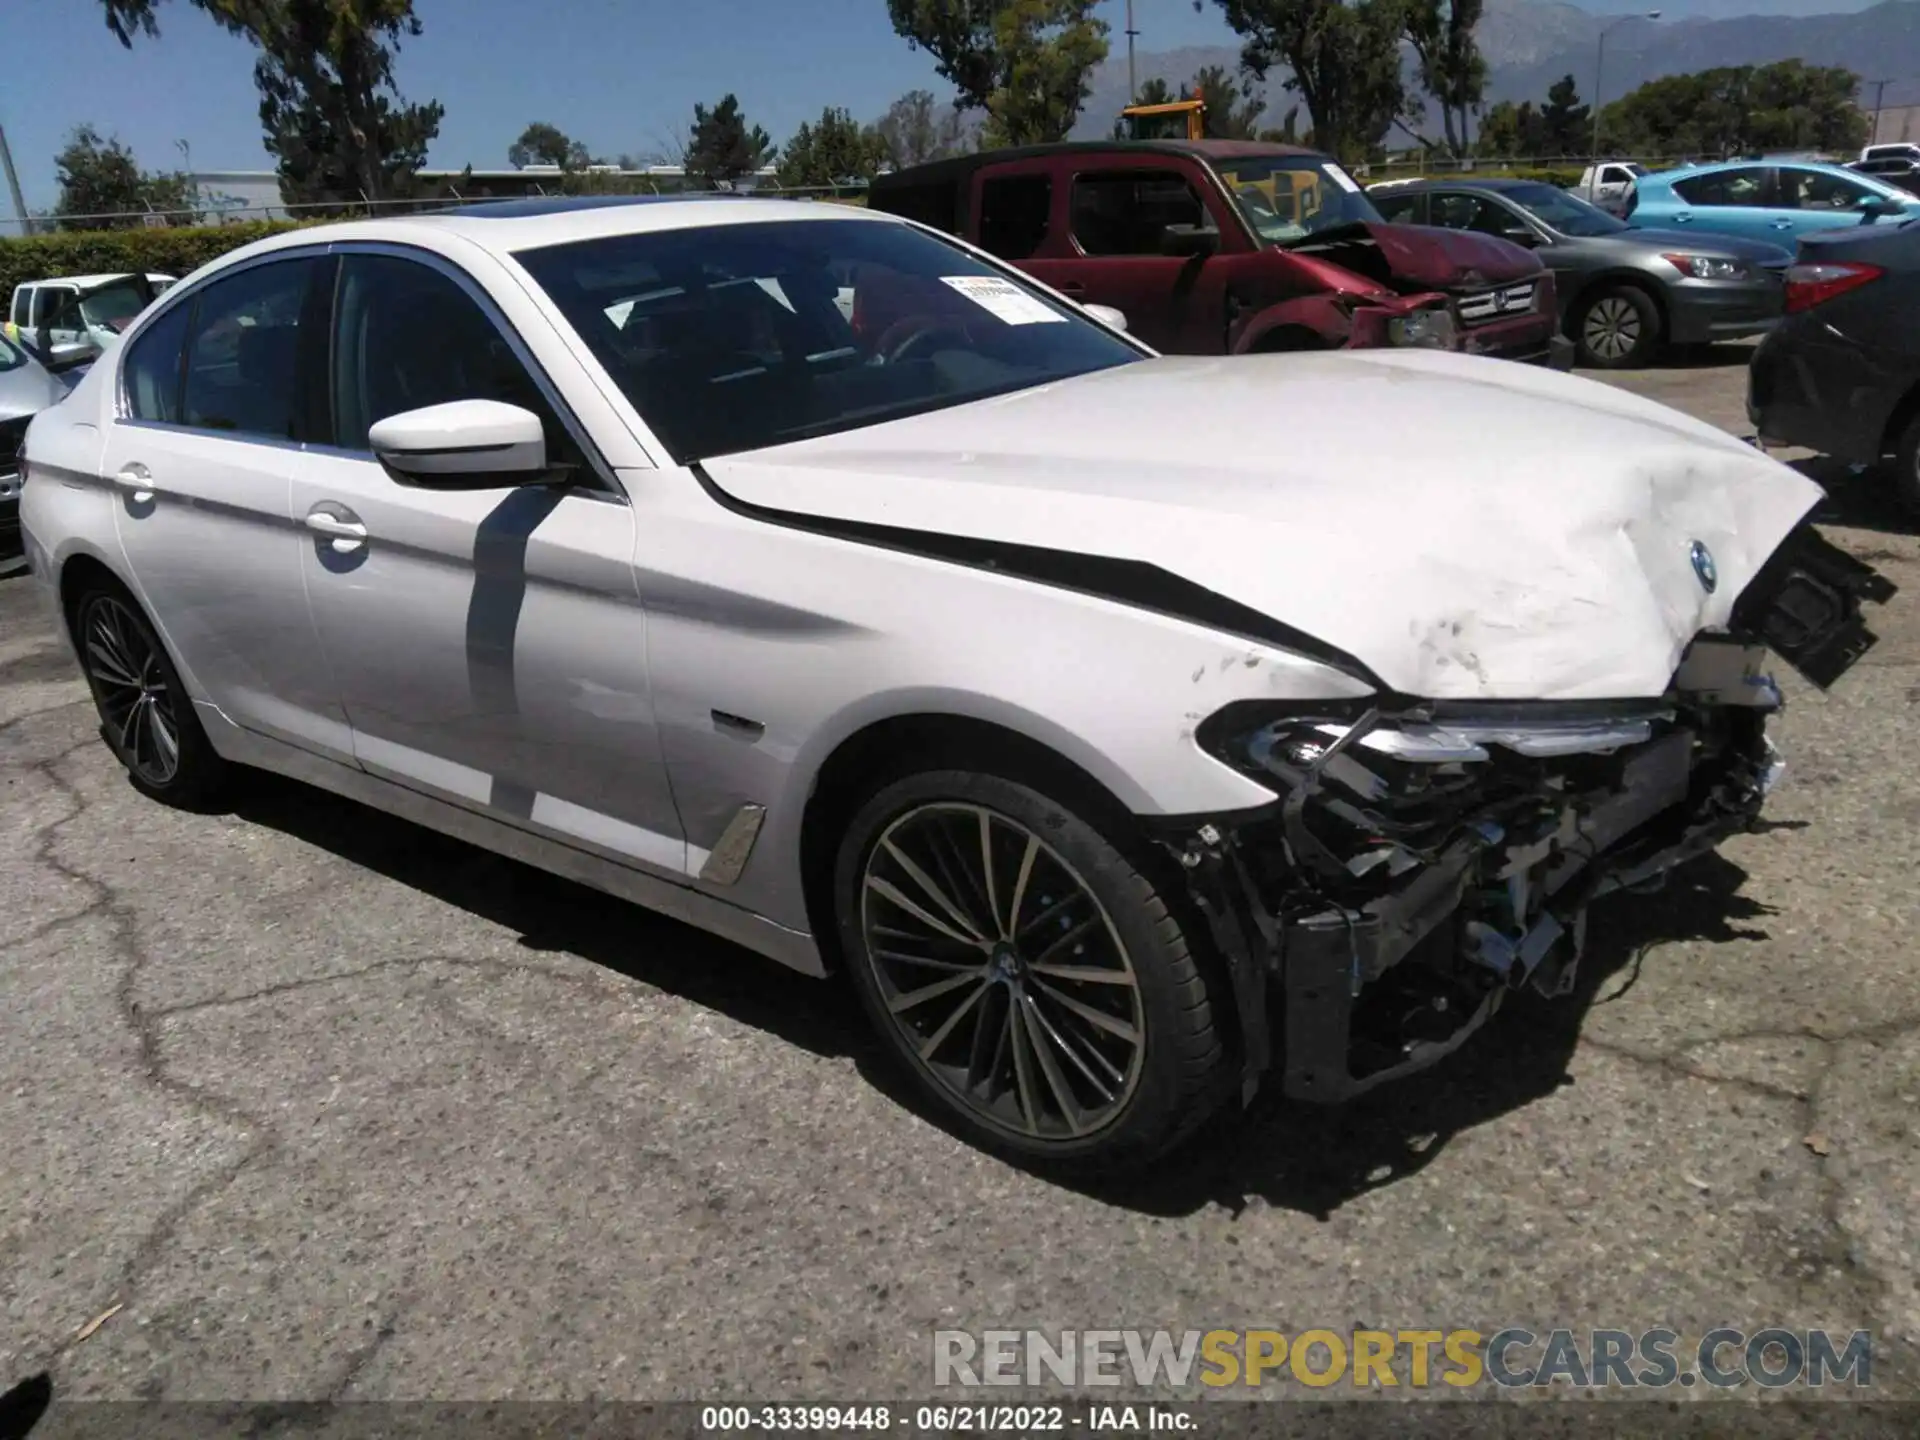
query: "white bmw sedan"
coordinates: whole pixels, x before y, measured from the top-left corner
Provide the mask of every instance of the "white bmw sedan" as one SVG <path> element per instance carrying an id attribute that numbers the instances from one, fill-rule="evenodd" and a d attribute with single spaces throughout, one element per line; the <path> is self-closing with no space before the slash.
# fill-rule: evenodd
<path id="1" fill-rule="evenodd" d="M 806 972 L 845 967 L 884 1041 L 957 1130 L 1028 1162 L 1138 1167 L 1265 1077 L 1300 1099 L 1334 1101 L 1432 1063 L 1467 1038 L 1514 988 L 1570 989 L 1592 899 L 1647 882 L 1752 822 L 1775 775 L 1767 647 L 1827 685 L 1872 642 L 1860 610 L 1892 589 L 1806 527 L 1818 488 L 1736 440 L 1647 400 L 1545 370 L 1409 350 L 1222 359 L 1161 358 L 985 254 L 913 223 L 827 205 L 725 198 L 530 202 L 296 231 L 240 249 L 175 285 L 27 436 L 22 526 L 30 561 L 78 654 L 115 757 L 154 800 L 200 805 L 249 766 L 287 774 L 662 910 Z"/>

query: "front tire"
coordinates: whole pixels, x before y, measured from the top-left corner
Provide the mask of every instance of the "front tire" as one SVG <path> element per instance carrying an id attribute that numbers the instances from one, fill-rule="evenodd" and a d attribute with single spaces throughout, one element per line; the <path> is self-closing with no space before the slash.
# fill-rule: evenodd
<path id="1" fill-rule="evenodd" d="M 838 850 L 834 901 L 843 953 L 864 1007 L 889 1050 L 954 1126 L 985 1147 L 1032 1162 L 1081 1171 L 1111 1172 L 1138 1168 L 1175 1145 L 1218 1107 L 1228 1066 L 1211 990 L 1178 916 L 1154 882 L 1093 824 L 1030 786 L 977 772 L 946 770 L 914 774 L 883 787 L 856 813 Z"/>
<path id="2" fill-rule="evenodd" d="M 1599 289 L 1582 302 L 1574 330 L 1579 364 L 1587 368 L 1610 369 L 1643 368 L 1650 363 L 1661 346 L 1661 316 L 1652 298 L 1636 286 L 1616 285 Z"/>
<path id="3" fill-rule="evenodd" d="M 211 746 L 199 722 L 190 697 L 156 632 L 131 597 L 119 589 L 102 587 L 86 594 L 75 608 L 73 631 L 82 668 L 101 721 L 101 734 L 136 788 L 148 797 L 181 808 L 200 809 L 217 795 L 228 776 L 225 764 Z"/>

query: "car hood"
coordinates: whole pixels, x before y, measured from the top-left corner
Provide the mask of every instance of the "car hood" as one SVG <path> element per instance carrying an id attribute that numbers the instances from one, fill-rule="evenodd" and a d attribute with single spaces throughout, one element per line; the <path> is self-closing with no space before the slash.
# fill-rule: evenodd
<path id="1" fill-rule="evenodd" d="M 740 503 L 821 523 L 885 528 L 879 542 L 911 544 L 914 533 L 1140 562 L 1217 593 L 1358 660 L 1394 692 L 1434 699 L 1623 699 L 1663 694 L 1686 646 L 1701 628 L 1724 625 L 1742 588 L 1823 494 L 1818 486 L 1725 433 L 1628 392 L 1538 368 L 1438 351 L 1388 351 L 1148 360 L 940 411 L 704 463 L 709 480 Z M 1709 592 L 1696 568 L 1695 544 L 1710 551 L 1718 584 Z"/>
<path id="2" fill-rule="evenodd" d="M 1608 236 L 1594 237 L 1587 242 L 1624 242 L 1663 252 L 1669 251 L 1748 260 L 1765 268 L 1786 267 L 1792 263 L 1792 252 L 1785 247 L 1723 234 L 1662 229 L 1632 229 Z"/>
<path id="3" fill-rule="evenodd" d="M 1295 253 L 1313 254 L 1396 287 L 1435 290 L 1476 289 L 1537 275 L 1544 266 L 1533 252 L 1496 236 L 1439 227 L 1363 222 L 1332 229 L 1286 247 Z"/>

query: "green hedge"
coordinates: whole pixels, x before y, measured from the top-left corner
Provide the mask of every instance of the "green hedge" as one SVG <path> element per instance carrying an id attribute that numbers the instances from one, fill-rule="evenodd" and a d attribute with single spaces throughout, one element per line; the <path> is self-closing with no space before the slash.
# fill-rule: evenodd
<path id="1" fill-rule="evenodd" d="M 0 304 L 19 282 L 91 273 L 163 273 L 181 277 L 224 253 L 262 237 L 296 227 L 294 222 L 262 222 L 215 226 L 190 226 L 102 231 L 66 232 L 0 239 Z"/>

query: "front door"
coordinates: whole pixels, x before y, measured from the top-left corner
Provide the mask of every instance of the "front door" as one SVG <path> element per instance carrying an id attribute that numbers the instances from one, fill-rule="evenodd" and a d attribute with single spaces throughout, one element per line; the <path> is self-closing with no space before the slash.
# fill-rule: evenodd
<path id="1" fill-rule="evenodd" d="M 1775 219 L 1786 237 L 1779 240 L 1791 249 L 1794 237 L 1830 229 L 1853 227 L 1870 222 L 1862 207 L 1886 197 L 1878 190 L 1847 177 L 1809 168 L 1782 166 L 1776 170 Z"/>
<path id="2" fill-rule="evenodd" d="M 1218 254 L 1172 255 L 1164 248 L 1169 225 L 1214 227 L 1225 242 L 1236 233 L 1234 217 L 1215 214 L 1189 174 L 1155 156 L 1151 163 L 1133 164 L 1127 156 L 1101 157 L 1100 168 L 1071 174 L 1064 199 L 1065 253 L 1026 265 L 1036 277 L 1085 302 L 1112 306 L 1127 315 L 1129 331 L 1153 347 L 1167 353 L 1220 354 L 1227 349 L 1226 269 Z"/>
<path id="3" fill-rule="evenodd" d="M 315 650 L 302 577 L 303 536 L 289 516 L 290 490 L 311 421 L 302 397 L 311 392 L 300 358 L 303 321 L 323 288 L 329 262 L 316 255 L 269 260 L 223 276 L 171 306 L 129 343 L 121 371 L 127 409 L 104 436 L 103 472 L 117 488 L 116 530 L 136 588 L 192 686 L 238 725 L 334 758 L 350 759 L 351 743 L 330 677 Z"/>
<path id="4" fill-rule="evenodd" d="M 351 724 L 355 755 L 367 771 L 613 859 L 685 877 L 687 848 L 668 787 L 649 689 L 644 615 L 633 576 L 634 520 L 625 496 L 589 459 L 583 436 L 550 399 L 503 319 L 472 280 L 429 260 L 387 251 L 344 253 L 332 320 L 329 374 L 332 446 L 305 454 L 291 497 L 314 620 Z M 371 424 L 418 407 L 474 398 L 502 400 L 532 410 L 546 422 L 550 460 L 572 467 L 573 484 L 467 490 L 426 489 L 397 482 L 367 448 Z"/>

